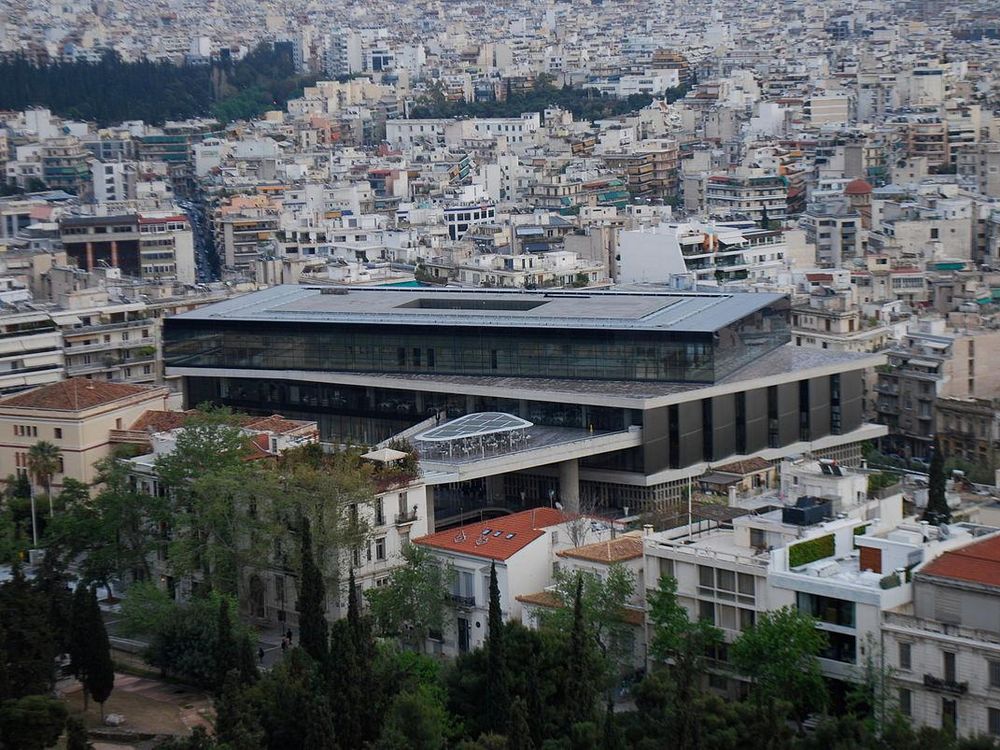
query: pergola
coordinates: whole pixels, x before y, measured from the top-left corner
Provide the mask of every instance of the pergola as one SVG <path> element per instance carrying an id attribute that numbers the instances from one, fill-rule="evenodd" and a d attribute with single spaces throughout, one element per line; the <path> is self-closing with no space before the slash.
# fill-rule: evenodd
<path id="1" fill-rule="evenodd" d="M 483 412 L 468 414 L 433 428 L 417 436 L 416 441 L 428 444 L 428 452 L 434 452 L 451 457 L 457 455 L 467 457 L 477 453 L 485 457 L 487 453 L 513 449 L 527 443 L 531 439 L 526 430 L 534 424 L 515 415 L 497 412 Z"/>

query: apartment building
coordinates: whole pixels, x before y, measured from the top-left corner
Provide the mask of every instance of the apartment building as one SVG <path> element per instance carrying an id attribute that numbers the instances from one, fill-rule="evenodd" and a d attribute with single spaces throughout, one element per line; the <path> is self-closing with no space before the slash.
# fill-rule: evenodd
<path id="1" fill-rule="evenodd" d="M 90 168 L 88 162 L 92 158 L 78 138 L 71 136 L 46 139 L 42 144 L 41 153 L 41 179 L 50 189 L 60 189 L 81 196 L 89 187 Z"/>
<path id="2" fill-rule="evenodd" d="M 1000 392 L 1000 332 L 989 330 L 949 331 L 942 320 L 922 320 L 913 325 L 898 347 L 888 350 L 888 365 L 878 369 L 876 410 L 878 421 L 888 426 L 891 433 L 884 439 L 887 449 L 907 457 L 929 458 L 933 436 L 940 432 L 935 405 L 939 397 L 962 397 L 987 396 Z"/>
<path id="3" fill-rule="evenodd" d="M 983 142 L 965 145 L 956 151 L 956 165 L 958 174 L 973 181 L 979 193 L 992 198 L 1000 198 L 1000 142 Z"/>
<path id="4" fill-rule="evenodd" d="M 990 470 L 997 468 L 998 450 L 1000 446 L 1000 398 L 940 397 L 935 401 L 936 424 L 939 430 L 937 438 L 945 455 L 961 459 Z"/>
<path id="5" fill-rule="evenodd" d="M 914 724 L 935 727 L 951 727 L 961 736 L 982 735 L 1000 737 L 1000 533 L 993 534 L 947 552 L 914 571 L 912 605 L 886 613 L 881 647 L 887 666 L 892 669 L 898 707 Z"/>
<path id="6" fill-rule="evenodd" d="M 785 177 L 778 175 L 758 174 L 754 170 L 742 174 L 724 175 L 712 175 L 707 178 L 705 189 L 705 202 L 709 211 L 725 215 L 743 216 L 757 223 L 767 221 L 783 222 L 787 216 L 788 183 Z"/>
<path id="7" fill-rule="evenodd" d="M 522 619 L 524 597 L 543 590 L 552 583 L 552 562 L 557 551 L 573 546 L 570 525 L 575 519 L 556 509 L 541 507 L 465 525 L 412 540 L 454 571 L 449 599 L 453 610 L 443 631 L 430 639 L 433 652 L 453 656 L 475 650 L 484 644 L 488 631 L 490 568 L 495 565 L 503 620 Z M 588 542 L 610 536 L 610 527 L 588 534 Z"/>
<path id="8" fill-rule="evenodd" d="M 66 376 L 149 384 L 161 382 L 162 370 L 156 321 L 151 318 L 144 303 L 136 302 L 54 313 L 53 317 L 59 325 L 63 336 Z"/>
<path id="9" fill-rule="evenodd" d="M 235 196 L 216 207 L 212 221 L 216 247 L 225 267 L 241 273 L 251 273 L 259 255 L 270 249 L 280 227 L 281 205 L 266 196 Z"/>
<path id="10" fill-rule="evenodd" d="M 819 282 L 806 297 L 794 298 L 792 309 L 792 335 L 796 345 L 838 351 L 877 352 L 886 348 L 890 339 L 890 328 L 864 316 L 860 308 L 854 301 L 852 289 L 838 289 L 825 285 L 828 280 L 825 274 L 817 273 L 807 275 L 808 280 Z"/>
<path id="11" fill-rule="evenodd" d="M 861 215 L 844 201 L 832 200 L 821 203 L 810 204 L 799 220 L 799 225 L 805 232 L 806 241 L 815 247 L 816 262 L 820 267 L 840 269 L 844 264 L 863 255 L 865 247 L 861 230 Z"/>
<path id="12" fill-rule="evenodd" d="M 89 484 L 96 480 L 98 474 L 93 464 L 110 455 L 112 448 L 110 432 L 128 427 L 148 410 L 166 410 L 168 391 L 162 387 L 147 387 L 133 384 L 105 382 L 83 378 L 70 378 L 0 399 L 0 435 L 4 436 L 0 444 L 0 473 L 4 476 L 15 474 L 28 475 L 27 453 L 39 441 L 51 442 L 60 450 L 60 467 L 52 479 L 53 491 L 58 493 L 67 477 Z"/>
<path id="13" fill-rule="evenodd" d="M 25 310 L 3 313 L 0 317 L 0 393 L 10 393 L 59 381 L 63 378 L 64 368 L 63 340 L 60 330 L 47 312 L 35 310 Z"/>

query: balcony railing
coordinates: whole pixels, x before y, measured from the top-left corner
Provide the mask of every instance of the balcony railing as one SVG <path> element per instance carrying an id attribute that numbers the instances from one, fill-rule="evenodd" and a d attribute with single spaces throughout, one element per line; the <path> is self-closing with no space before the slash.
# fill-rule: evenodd
<path id="1" fill-rule="evenodd" d="M 414 523 L 417 519 L 417 512 L 414 508 L 413 510 L 397 513 L 395 517 L 395 525 L 404 525 Z"/>
<path id="2" fill-rule="evenodd" d="M 923 679 L 924 686 L 932 690 L 953 695 L 964 695 L 968 689 L 968 683 L 940 678 L 930 674 L 924 674 Z"/>
<path id="3" fill-rule="evenodd" d="M 466 596 L 455 594 L 449 594 L 448 597 L 449 601 L 457 606 L 470 608 L 475 607 L 475 596 Z"/>

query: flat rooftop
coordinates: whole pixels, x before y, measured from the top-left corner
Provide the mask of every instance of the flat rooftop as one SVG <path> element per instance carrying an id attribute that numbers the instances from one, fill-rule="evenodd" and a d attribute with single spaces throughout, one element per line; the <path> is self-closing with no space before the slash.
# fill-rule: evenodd
<path id="1" fill-rule="evenodd" d="M 304 323 L 419 325 L 450 325 L 468 327 L 569 328 L 581 327 L 616 330 L 693 332 L 711 333 L 786 298 L 780 294 L 750 293 L 687 293 L 594 291 L 502 291 L 458 289 L 366 287 L 354 288 L 297 286 L 285 285 L 263 290 L 185 313 L 170 320 L 299 324 Z"/>

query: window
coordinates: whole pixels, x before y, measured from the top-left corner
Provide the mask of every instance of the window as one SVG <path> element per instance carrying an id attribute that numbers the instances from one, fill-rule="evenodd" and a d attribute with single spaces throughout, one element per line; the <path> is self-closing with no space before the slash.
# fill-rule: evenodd
<path id="1" fill-rule="evenodd" d="M 704 566 L 698 565 L 699 581 L 699 585 L 707 588 L 714 589 L 714 569 Z"/>
<path id="2" fill-rule="evenodd" d="M 674 577 L 674 561 L 670 559 L 660 558 L 659 561 L 659 574 L 661 578 L 665 576 L 668 577 Z"/>
<path id="3" fill-rule="evenodd" d="M 987 731 L 989 735 L 996 736 L 1000 736 L 1000 708 L 990 707 L 987 709 L 988 713 Z"/>
<path id="4" fill-rule="evenodd" d="M 908 717 L 912 716 L 912 694 L 911 690 L 904 688 L 900 688 L 898 697 L 899 699 L 899 710 L 903 715 Z"/>
<path id="5" fill-rule="evenodd" d="M 942 699 L 942 728 L 954 732 L 957 727 L 957 701 L 950 699 Z"/>
<path id="6" fill-rule="evenodd" d="M 911 643 L 898 643 L 899 655 L 899 668 L 902 670 L 910 670 L 912 667 Z"/>
<path id="7" fill-rule="evenodd" d="M 1000 688 L 1000 661 L 988 660 L 988 682 L 990 688 Z"/>
<path id="8" fill-rule="evenodd" d="M 63 433 L 62 428 L 54 428 L 54 438 L 56 439 L 60 439 L 63 437 Z"/>
<path id="9" fill-rule="evenodd" d="M 703 620 L 715 625 L 715 607 L 714 603 L 706 601 L 698 601 L 699 611 L 698 615 L 700 620 Z"/>
<path id="10" fill-rule="evenodd" d="M 379 561 L 384 561 L 386 558 L 385 537 L 380 537 L 375 539 L 375 558 Z"/>
<path id="11" fill-rule="evenodd" d="M 955 682 L 957 677 L 956 664 L 956 655 L 954 652 L 942 651 L 943 660 L 944 680 L 951 682 Z"/>
<path id="12" fill-rule="evenodd" d="M 739 611 L 740 615 L 740 630 L 749 630 L 755 625 L 755 611 L 753 610 L 741 608 Z"/>

